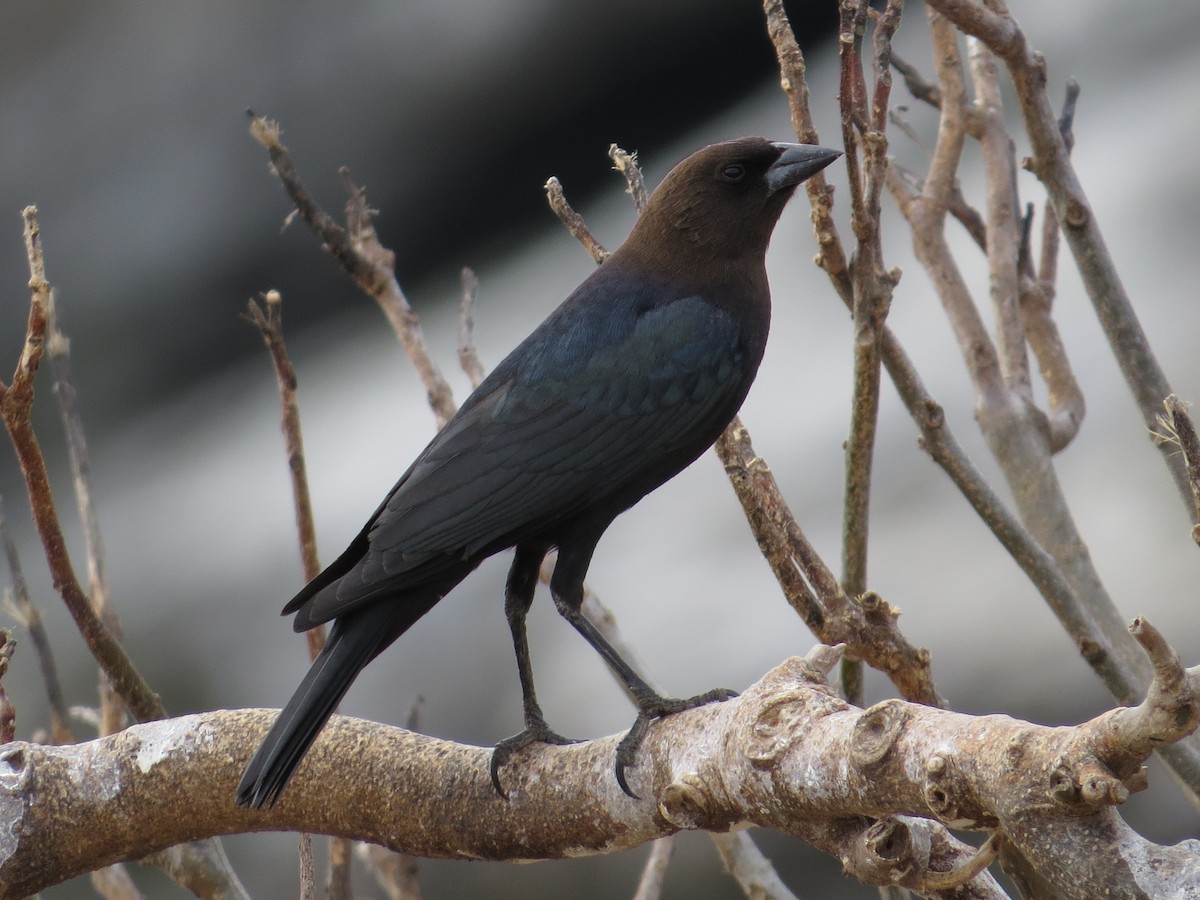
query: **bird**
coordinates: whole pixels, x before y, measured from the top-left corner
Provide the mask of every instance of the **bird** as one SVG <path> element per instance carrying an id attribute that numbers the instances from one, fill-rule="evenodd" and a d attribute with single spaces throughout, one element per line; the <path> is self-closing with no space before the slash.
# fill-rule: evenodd
<path id="1" fill-rule="evenodd" d="M 395 484 L 344 552 L 282 608 L 298 632 L 332 621 L 328 640 L 245 770 L 235 796 L 239 806 L 272 806 L 357 675 L 490 555 L 515 549 L 503 597 L 522 690 L 524 729 L 496 745 L 489 764 L 493 787 L 504 797 L 500 772 L 518 750 L 537 742 L 571 743 L 548 727 L 536 696 L 525 624 L 545 556 L 558 550 L 549 586 L 555 609 L 596 650 L 624 684 L 638 707 L 635 723 L 617 748 L 616 779 L 632 797 L 626 774 L 650 724 L 658 718 L 735 695 L 722 689 L 683 699 L 660 696 L 639 676 L 581 611 L 586 573 L 600 538 L 616 517 L 696 460 L 713 443 L 743 404 L 765 351 L 771 305 L 764 257 L 776 222 L 797 186 L 842 155 L 830 148 L 747 137 L 703 147 L 676 165 L 655 189 L 624 242 L 482 381 Z"/>

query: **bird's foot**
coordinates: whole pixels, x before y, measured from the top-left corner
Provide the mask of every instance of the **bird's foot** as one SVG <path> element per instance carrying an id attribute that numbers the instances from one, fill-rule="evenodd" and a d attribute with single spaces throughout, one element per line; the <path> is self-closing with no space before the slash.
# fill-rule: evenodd
<path id="1" fill-rule="evenodd" d="M 735 691 L 718 688 L 690 698 L 667 698 L 654 695 L 638 701 L 638 716 L 633 725 L 617 746 L 615 771 L 618 783 L 623 791 L 632 798 L 641 799 L 630 789 L 625 776 L 625 770 L 636 766 L 636 755 L 648 732 L 650 725 L 659 718 L 712 703 L 727 700 L 737 696 Z"/>
<path id="2" fill-rule="evenodd" d="M 550 729 L 542 719 L 527 719 L 525 730 L 499 742 L 494 748 L 490 762 L 490 775 L 494 788 L 500 797 L 507 800 L 508 795 L 501 785 L 499 774 L 500 768 L 506 764 L 515 753 L 534 743 L 543 743 L 557 745 L 565 745 L 577 743 L 576 739 L 567 738 Z"/>

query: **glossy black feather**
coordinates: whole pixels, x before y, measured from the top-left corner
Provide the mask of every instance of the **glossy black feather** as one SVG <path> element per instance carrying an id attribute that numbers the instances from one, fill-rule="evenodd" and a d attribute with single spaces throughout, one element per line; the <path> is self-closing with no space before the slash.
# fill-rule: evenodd
<path id="1" fill-rule="evenodd" d="M 535 564 L 550 546 L 560 547 L 560 563 L 552 589 L 564 615 L 572 613 L 595 542 L 614 517 L 685 467 L 710 446 L 744 401 L 764 352 L 771 311 L 763 257 L 776 219 L 797 184 L 836 157 L 835 152 L 750 138 L 706 148 L 677 166 L 654 194 L 627 241 L 491 373 L 404 474 L 344 553 L 285 607 L 299 631 L 334 619 L 333 649 L 322 655 L 245 774 L 238 796 L 242 804 L 272 803 L 356 673 L 486 557 L 509 547 L 526 548 L 523 566 Z M 527 724 L 541 715 L 523 669 Z M 512 624 L 519 662 L 523 652 L 523 609 Z M 530 593 L 533 585 L 524 574 L 516 580 Z"/>

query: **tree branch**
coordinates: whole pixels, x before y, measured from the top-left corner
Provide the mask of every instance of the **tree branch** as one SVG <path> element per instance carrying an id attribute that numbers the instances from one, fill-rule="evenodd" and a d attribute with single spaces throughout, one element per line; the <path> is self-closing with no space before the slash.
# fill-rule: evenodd
<path id="1" fill-rule="evenodd" d="M 805 75 L 805 61 L 785 11 L 782 0 L 763 0 L 767 31 L 774 47 L 781 74 L 781 86 L 788 100 L 792 126 L 799 141 L 813 144 L 820 142 L 809 105 L 809 96 Z M 832 214 L 833 188 L 827 181 L 825 172 L 819 172 L 805 181 L 804 185 L 812 208 L 812 219 L 819 249 L 816 264 L 827 272 L 837 292 L 848 305 L 852 305 L 852 294 L 847 261 Z"/>
<path id="2" fill-rule="evenodd" d="M 1074 728 L 1039 727 L 1003 716 L 970 716 L 892 699 L 862 711 L 839 699 L 824 679 L 841 654 L 827 646 L 781 664 L 738 698 L 662 719 L 653 725 L 633 774 L 641 801 L 625 796 L 611 774 L 617 736 L 570 746 L 537 745 L 524 752 L 507 802 L 495 796 L 488 773 L 488 751 L 345 717 L 331 719 L 278 806 L 261 812 L 239 808 L 231 799 L 242 765 L 276 713 L 271 710 L 222 711 L 138 726 L 88 744 L 56 749 L 15 742 L 0 753 L 0 823 L 16 840 L 0 848 L 0 878 L 10 893 L 25 895 L 63 877 L 205 835 L 258 830 L 308 830 L 362 839 L 421 856 L 490 859 L 537 859 L 613 851 L 684 829 L 724 830 L 743 820 L 793 834 L 841 858 L 851 874 L 875 884 L 898 883 L 929 896 L 1003 896 L 986 875 L 975 875 L 977 854 L 934 823 L 907 818 L 929 815 L 960 828 L 999 829 L 1069 897 L 1200 889 L 1195 848 L 1155 846 L 1127 828 L 1112 807 L 1143 782 L 1138 763 L 1155 743 L 1176 741 L 1200 720 L 1192 680 L 1158 637 L 1144 639 L 1155 658 L 1155 689 L 1136 711 L 1112 711 Z M 946 871 L 958 871 L 973 887 L 969 895 L 946 883 Z M 1060 865 L 1088 854 L 1089 867 Z M 407 760 L 403 774 L 394 770 L 397 757 Z"/>
<path id="3" fill-rule="evenodd" d="M 50 718 L 50 743 L 63 744 L 74 742 L 68 711 L 53 654 L 40 612 L 30 596 L 16 547 L 4 517 L 2 501 L 0 503 L 0 536 L 10 573 L 12 588 L 10 613 L 27 629 L 38 659 L 47 693 Z"/>
<path id="4" fill-rule="evenodd" d="M 1167 397 L 1164 402 L 1165 413 L 1159 415 L 1158 419 L 1161 429 L 1154 432 L 1154 437 L 1157 442 L 1171 445 L 1178 448 L 1183 458 L 1198 519 L 1200 519 L 1200 441 L 1188 410 L 1188 405 L 1173 394 Z M 1200 544 L 1200 525 L 1194 525 L 1192 530 L 1193 538 Z"/>
<path id="5" fill-rule="evenodd" d="M 1013 82 L 1033 154 L 1029 167 L 1045 186 L 1099 320 L 1148 428 L 1153 429 L 1160 404 L 1172 391 L 1136 315 L 1070 158 L 1058 121 L 1046 93 L 1047 73 L 1045 60 L 1030 47 L 1023 32 L 998 0 L 992 0 L 992 10 L 973 0 L 930 0 L 929 4 L 961 30 L 980 39 L 1005 62 Z M 1164 458 L 1195 525 L 1190 488 L 1183 466 L 1164 449 Z"/>
<path id="6" fill-rule="evenodd" d="M 716 448 L 762 552 L 774 572 L 787 600 L 819 639 L 829 644 L 844 644 L 850 656 L 861 659 L 888 676 L 904 696 L 917 702 L 938 706 L 944 705 L 932 682 L 929 652 L 910 645 L 896 626 L 898 612 L 876 594 L 870 592 L 851 600 L 808 542 L 791 513 L 766 462 L 756 455 L 748 433 L 737 417 L 716 442 Z"/>
<path id="7" fill-rule="evenodd" d="M 473 388 L 478 387 L 485 375 L 485 369 L 479 357 L 474 341 L 474 309 L 478 288 L 478 280 L 472 268 L 464 266 L 460 274 L 462 286 L 459 315 L 460 326 L 458 352 L 461 367 L 470 380 Z"/>
<path id="8" fill-rule="evenodd" d="M 265 293 L 261 304 L 253 300 L 249 302 L 246 316 L 258 329 L 271 359 L 276 378 L 281 408 L 281 428 L 284 434 L 289 471 L 291 475 L 296 523 L 305 583 L 312 581 L 321 571 L 316 542 L 315 522 L 307 476 L 297 393 L 297 377 L 288 353 L 282 330 L 282 298 L 277 290 Z M 330 843 L 329 900 L 348 900 L 352 895 L 350 880 L 351 847 L 348 841 L 336 839 Z M 322 624 L 307 630 L 305 634 L 310 659 L 315 661 L 325 644 L 326 630 Z M 303 860 L 312 854 L 311 837 L 306 834 L 300 836 L 302 871 L 307 872 Z"/>
<path id="9" fill-rule="evenodd" d="M 277 124 L 248 111 L 251 121 L 251 133 L 267 150 L 272 168 L 292 200 L 299 215 L 323 242 L 326 248 L 358 286 L 379 305 L 406 353 L 416 368 L 440 428 L 450 417 L 455 409 L 452 391 L 429 351 L 422 329 L 395 276 L 394 255 L 380 244 L 372 223 L 373 212 L 366 203 L 365 192 L 351 180 L 346 170 L 341 170 L 349 195 L 346 211 L 347 225 L 343 228 L 327 213 L 319 207 L 300 181 L 290 154 L 281 142 L 281 130 Z"/>
<path id="10" fill-rule="evenodd" d="M 165 715 L 161 700 L 146 683 L 121 645 L 94 610 L 73 569 L 55 506 L 44 459 L 30 419 L 34 397 L 33 379 L 43 354 L 51 287 L 46 279 L 36 208 L 31 206 L 24 210 L 26 247 L 30 270 L 31 303 L 25 343 L 10 386 L 0 385 L 0 411 L 17 455 L 24 477 L 33 515 L 56 588 L 64 601 L 89 649 L 132 714 L 139 721 L 148 721 Z"/>
<path id="11" fill-rule="evenodd" d="M 552 176 L 546 182 L 544 187 L 550 207 L 572 236 L 582 244 L 597 264 L 603 263 L 609 253 L 590 231 L 583 218 L 567 201 L 561 184 L 557 177 Z"/>
<path id="12" fill-rule="evenodd" d="M 119 619 L 110 597 L 104 550 L 98 515 L 93 498 L 90 460 L 76 392 L 71 376 L 69 341 L 59 326 L 56 294 L 52 290 L 48 296 L 46 348 L 54 378 L 53 390 L 57 398 L 66 437 L 77 505 L 82 525 L 87 563 L 90 602 L 96 613 L 117 640 L 123 640 Z M 100 678 L 100 735 L 113 734 L 125 725 L 123 706 L 102 670 Z"/>

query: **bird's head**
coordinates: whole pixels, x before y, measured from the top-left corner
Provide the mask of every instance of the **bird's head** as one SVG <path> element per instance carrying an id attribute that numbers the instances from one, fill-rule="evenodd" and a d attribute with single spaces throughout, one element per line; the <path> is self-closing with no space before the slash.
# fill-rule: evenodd
<path id="1" fill-rule="evenodd" d="M 707 146 L 677 164 L 652 194 L 627 243 L 640 251 L 675 256 L 680 264 L 688 265 L 692 259 L 729 260 L 749 257 L 761 260 L 781 211 L 797 186 L 841 156 L 841 152 L 820 146 L 774 142 L 761 137 L 748 137 Z"/>

